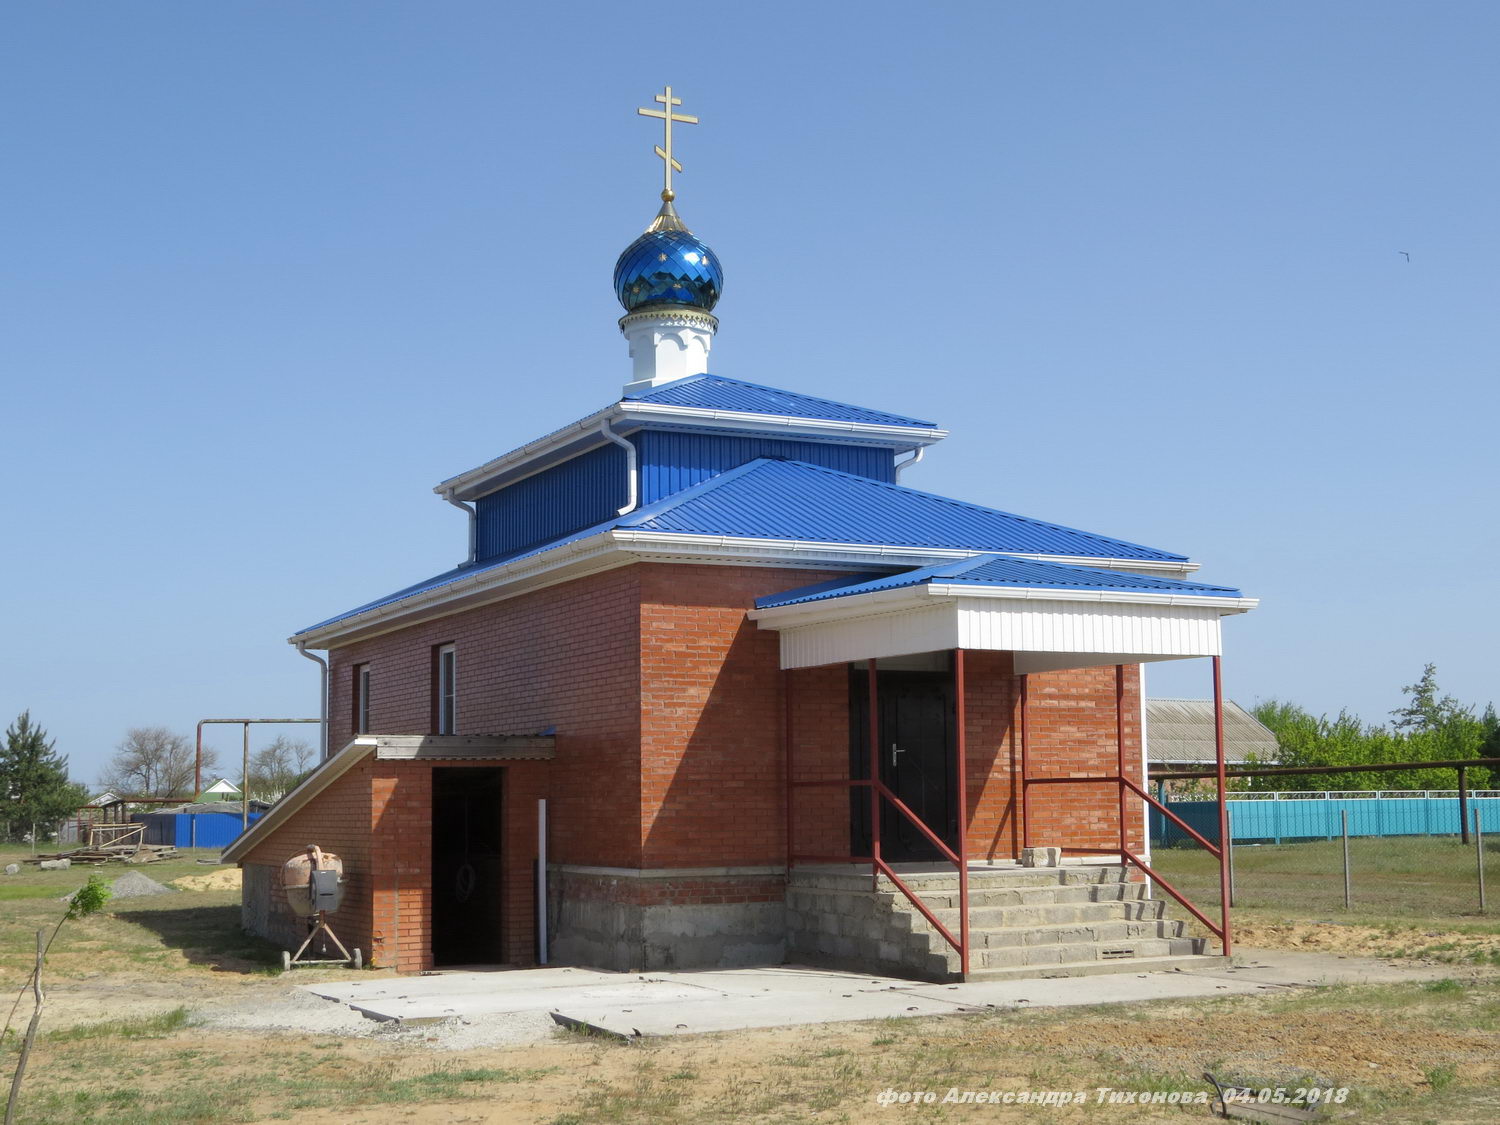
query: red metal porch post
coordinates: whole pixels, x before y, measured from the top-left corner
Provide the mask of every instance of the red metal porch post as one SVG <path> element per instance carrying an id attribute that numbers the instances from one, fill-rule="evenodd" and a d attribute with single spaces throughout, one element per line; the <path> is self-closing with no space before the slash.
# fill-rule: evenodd
<path id="1" fill-rule="evenodd" d="M 871 657 L 867 662 L 868 694 L 868 732 L 870 796 L 869 800 L 872 868 L 872 890 L 878 889 L 879 868 L 881 863 L 880 824 L 879 759 L 879 715 L 877 689 L 877 660 Z"/>
<path id="2" fill-rule="evenodd" d="M 782 687 L 784 715 L 783 730 L 784 749 L 785 791 L 786 875 L 790 878 L 794 852 L 794 798 L 793 775 L 794 755 L 793 742 L 792 674 L 791 669 L 784 669 Z"/>
<path id="3" fill-rule="evenodd" d="M 1224 741 L 1223 695 L 1221 657 L 1215 654 L 1212 658 L 1214 697 L 1215 741 L 1219 837 L 1219 857 L 1220 863 L 1222 951 L 1225 958 L 1231 955 L 1231 933 L 1229 883 L 1230 842 L 1226 797 L 1226 770 Z"/>
<path id="4" fill-rule="evenodd" d="M 956 699 L 956 728 L 958 831 L 957 846 L 960 907 L 960 971 L 966 978 L 969 972 L 970 924 L 967 834 L 968 823 L 967 770 L 965 650 L 958 647 L 955 651 L 954 675 Z"/>
<path id="5" fill-rule="evenodd" d="M 1129 864 L 1126 855 L 1129 850 L 1127 831 L 1127 792 L 1125 780 L 1127 767 L 1125 747 L 1124 692 L 1124 664 L 1117 664 L 1115 680 L 1115 704 L 1117 755 L 1118 797 L 1118 831 L 1122 865 Z"/>
<path id="6" fill-rule="evenodd" d="M 1029 681 L 1028 674 L 1021 674 L 1020 679 L 1020 761 L 1019 800 L 1021 827 L 1021 843 L 1023 848 L 1030 847 L 1031 836 L 1027 788 L 1029 776 L 1028 745 Z"/>

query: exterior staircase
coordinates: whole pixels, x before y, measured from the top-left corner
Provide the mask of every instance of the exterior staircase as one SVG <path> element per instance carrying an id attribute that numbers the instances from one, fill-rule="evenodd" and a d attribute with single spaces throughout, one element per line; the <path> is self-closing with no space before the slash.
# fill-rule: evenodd
<path id="1" fill-rule="evenodd" d="M 1057 867 L 983 866 L 970 868 L 970 980 L 1068 976 L 1116 972 L 1139 972 L 1207 964 L 1220 958 L 1205 954 L 1206 940 L 1187 936 L 1185 923 L 1165 917 L 1165 901 L 1148 897 L 1147 883 L 1128 881 L 1121 865 L 1067 864 Z M 817 865 L 793 868 L 787 887 L 788 961 L 885 975 L 937 981 L 961 980 L 959 955 L 895 886 L 883 877 L 872 891 L 868 866 Z M 897 867 L 897 873 L 956 937 L 960 932 L 958 872 Z"/>

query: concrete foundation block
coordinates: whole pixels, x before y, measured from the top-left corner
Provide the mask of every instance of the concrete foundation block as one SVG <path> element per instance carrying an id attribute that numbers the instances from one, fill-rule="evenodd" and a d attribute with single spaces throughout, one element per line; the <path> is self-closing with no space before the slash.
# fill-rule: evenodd
<path id="1" fill-rule="evenodd" d="M 1055 867 L 1061 865 L 1061 847 L 1029 847 L 1022 849 L 1021 862 L 1022 867 Z"/>
<path id="2" fill-rule="evenodd" d="M 42 870 L 63 870 L 71 868 L 71 860 L 67 858 L 52 860 L 41 860 L 38 867 Z"/>

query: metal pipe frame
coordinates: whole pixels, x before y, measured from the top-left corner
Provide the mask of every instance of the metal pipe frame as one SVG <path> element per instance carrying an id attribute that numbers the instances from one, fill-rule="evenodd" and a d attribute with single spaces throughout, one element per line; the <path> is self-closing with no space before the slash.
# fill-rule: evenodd
<path id="1" fill-rule="evenodd" d="M 1019 705 L 1020 747 L 1020 765 L 1019 796 L 1022 848 L 1031 847 L 1030 813 L 1027 790 L 1031 781 L 1029 767 L 1029 676 L 1023 673 L 1020 677 Z"/>
<path id="2" fill-rule="evenodd" d="M 1230 910 L 1229 852 L 1232 847 L 1229 831 L 1226 797 L 1227 790 L 1224 739 L 1223 690 L 1222 681 L 1222 657 L 1216 654 L 1212 659 L 1214 702 L 1217 797 L 1220 849 L 1219 854 L 1221 901 L 1221 927 L 1219 931 L 1223 956 L 1228 958 L 1232 953 Z"/>
<path id="3" fill-rule="evenodd" d="M 1124 664 L 1116 664 L 1115 669 L 1115 691 L 1114 695 L 1117 761 L 1118 792 L 1117 799 L 1119 847 L 1122 858 L 1128 851 L 1127 827 L 1126 823 L 1127 807 L 1124 704 Z"/>
<path id="4" fill-rule="evenodd" d="M 203 726 L 207 724 L 244 725 L 242 800 L 242 824 L 248 827 L 248 727 L 255 724 L 272 725 L 286 725 L 312 723 L 323 723 L 321 719 L 220 718 L 199 719 L 196 728 L 194 801 L 202 794 L 202 783 Z"/>
<path id="5" fill-rule="evenodd" d="M 878 685 L 877 659 L 871 658 L 867 660 L 868 706 L 867 727 L 868 767 L 870 786 L 869 807 L 871 852 L 872 860 L 871 891 L 878 890 L 879 869 L 883 866 L 881 855 L 880 836 L 879 733 Z"/>
<path id="6" fill-rule="evenodd" d="M 966 685 L 966 670 L 965 649 L 956 648 L 954 658 L 954 668 L 957 784 L 956 788 L 958 809 L 957 821 L 958 835 L 957 861 L 959 876 L 960 913 L 960 944 L 958 948 L 961 974 L 967 978 L 970 970 L 970 912 L 967 833 L 969 820 L 967 786 Z"/>

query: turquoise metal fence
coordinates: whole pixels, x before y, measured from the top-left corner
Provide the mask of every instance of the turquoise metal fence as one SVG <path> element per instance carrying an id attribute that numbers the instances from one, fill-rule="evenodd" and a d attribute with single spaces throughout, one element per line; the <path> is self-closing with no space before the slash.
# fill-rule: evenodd
<path id="1" fill-rule="evenodd" d="M 1230 833 L 1234 843 L 1281 842 L 1303 840 L 1331 840 L 1341 836 L 1341 813 L 1348 811 L 1350 836 L 1410 836 L 1459 835 L 1460 827 L 1459 799 L 1455 797 L 1298 798 L 1266 800 L 1231 799 L 1227 802 L 1231 824 Z M 1164 804 L 1211 842 L 1218 843 L 1217 803 L 1210 801 L 1168 801 Z M 1484 832 L 1500 832 L 1500 797 L 1469 797 L 1469 824 L 1478 810 Z M 1154 809 L 1151 814 L 1151 837 L 1155 844 L 1173 845 L 1191 838 Z"/>

